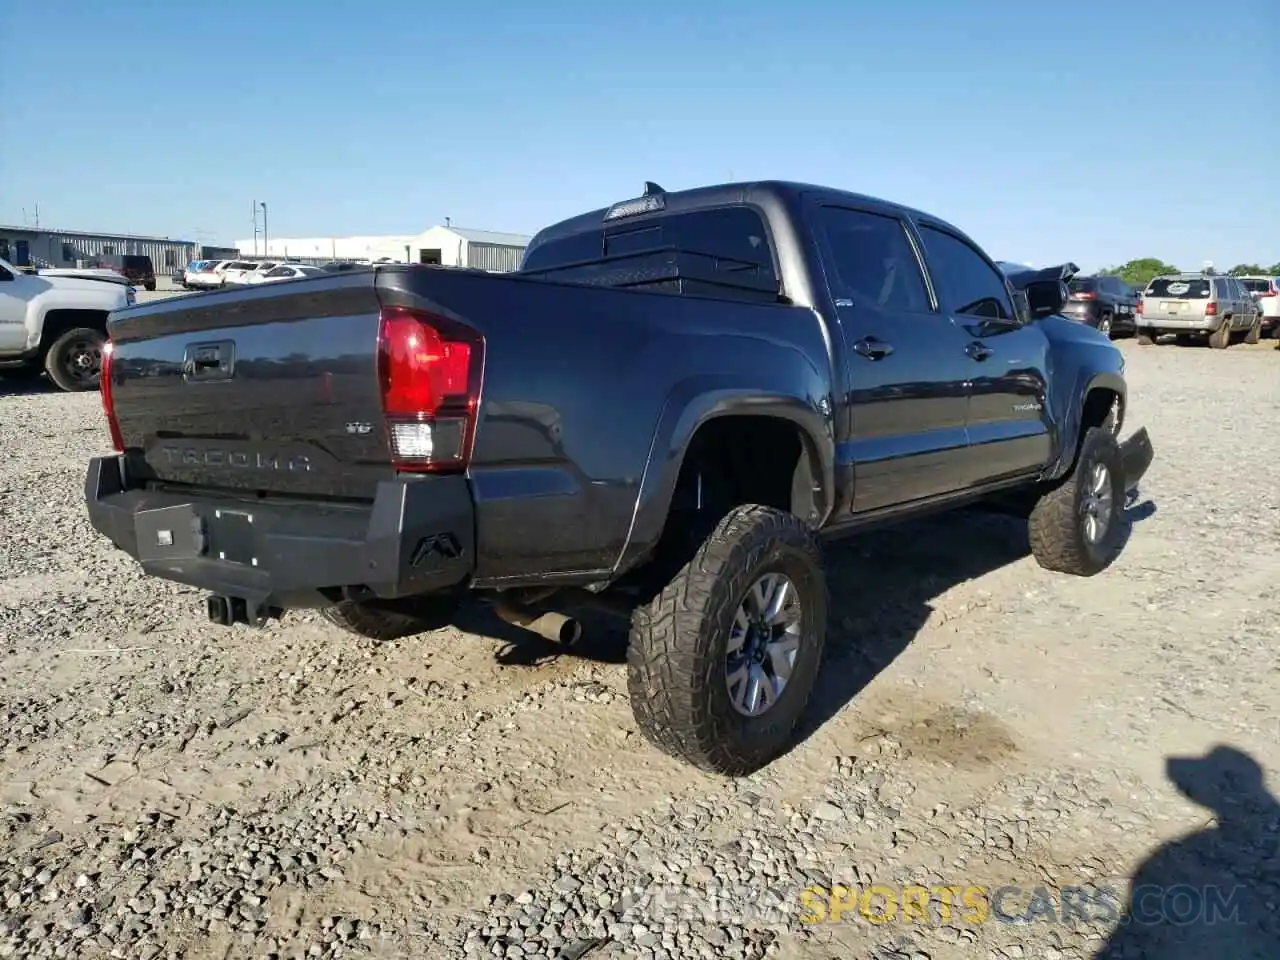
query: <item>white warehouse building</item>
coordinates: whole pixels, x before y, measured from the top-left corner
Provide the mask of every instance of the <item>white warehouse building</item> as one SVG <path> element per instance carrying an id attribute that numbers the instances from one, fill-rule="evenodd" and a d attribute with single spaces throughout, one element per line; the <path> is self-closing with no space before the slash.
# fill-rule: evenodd
<path id="1" fill-rule="evenodd" d="M 418 235 L 396 235 L 306 238 L 284 237 L 269 237 L 266 241 L 249 239 L 236 241 L 236 246 L 242 256 L 337 260 L 382 260 L 474 268 L 506 273 L 516 269 L 531 237 L 522 235 L 450 226 L 433 226 Z"/>

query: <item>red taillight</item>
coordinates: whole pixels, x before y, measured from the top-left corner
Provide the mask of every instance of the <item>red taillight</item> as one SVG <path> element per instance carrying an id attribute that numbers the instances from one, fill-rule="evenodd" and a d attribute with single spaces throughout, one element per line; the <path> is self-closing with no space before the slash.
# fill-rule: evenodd
<path id="1" fill-rule="evenodd" d="M 1071 294 L 1071 299 L 1078 300 L 1096 300 L 1098 295 L 1094 292 L 1084 291 Z"/>
<path id="2" fill-rule="evenodd" d="M 464 325 L 433 314 L 392 305 L 381 310 L 379 337 L 379 373 L 383 409 L 395 469 L 406 472 L 432 472 L 464 468 L 468 461 L 474 433 L 483 364 L 483 341 L 477 332 Z"/>
<path id="3" fill-rule="evenodd" d="M 1206 304 L 1205 311 L 1205 316 L 1215 316 L 1217 312 L 1217 306 L 1216 302 L 1210 302 Z"/>
<path id="4" fill-rule="evenodd" d="M 125 447 L 114 409 L 111 380 L 113 363 L 114 344 L 109 340 L 104 343 L 101 351 L 100 372 L 100 396 L 110 435 L 114 449 L 119 452 L 125 452 Z"/>
<path id="5" fill-rule="evenodd" d="M 1141 316 L 1143 313 L 1143 302 L 1141 298 L 1139 298 L 1136 303 L 1135 310 L 1136 315 Z"/>

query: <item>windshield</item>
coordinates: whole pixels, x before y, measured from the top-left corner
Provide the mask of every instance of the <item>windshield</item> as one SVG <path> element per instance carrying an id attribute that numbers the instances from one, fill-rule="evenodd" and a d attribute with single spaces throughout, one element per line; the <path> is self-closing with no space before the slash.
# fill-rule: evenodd
<path id="1" fill-rule="evenodd" d="M 1202 278 L 1157 278 L 1151 282 L 1146 291 L 1145 296 L 1162 297 L 1167 297 L 1179 299 L 1207 299 L 1210 295 L 1210 285 L 1208 279 Z"/>

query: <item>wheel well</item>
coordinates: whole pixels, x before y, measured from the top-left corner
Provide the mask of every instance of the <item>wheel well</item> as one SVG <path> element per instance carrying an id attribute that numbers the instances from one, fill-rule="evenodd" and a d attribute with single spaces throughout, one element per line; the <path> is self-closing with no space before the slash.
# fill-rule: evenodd
<path id="1" fill-rule="evenodd" d="M 673 499 L 672 510 L 685 509 L 727 511 L 738 505 L 754 503 L 792 512 L 806 520 L 815 509 L 815 494 L 812 474 L 799 429 L 789 421 L 775 417 L 755 416 L 727 416 L 713 419 L 699 428 L 687 447 Z"/>
<path id="2" fill-rule="evenodd" d="M 1115 421 L 1112 429 L 1112 433 L 1118 433 L 1123 423 L 1124 413 L 1124 405 L 1118 393 L 1110 388 L 1094 387 L 1086 396 L 1081 417 L 1078 444 L 1083 441 L 1083 437 L 1090 428 L 1104 426 L 1111 411 L 1115 409 Z"/>
<path id="3" fill-rule="evenodd" d="M 108 313 L 103 311 L 68 309 L 58 309 L 47 312 L 43 321 L 41 344 L 42 349 L 46 349 L 61 335 L 73 329 L 82 327 L 96 330 L 105 333 Z"/>
<path id="4" fill-rule="evenodd" d="M 809 523 L 815 523 L 826 502 L 799 427 L 786 419 L 755 415 L 734 415 L 715 418 L 701 425 L 688 443 L 661 536 L 644 563 L 635 570 L 643 589 L 660 588 L 687 561 L 724 516 L 738 505 L 758 504 L 786 511 Z"/>

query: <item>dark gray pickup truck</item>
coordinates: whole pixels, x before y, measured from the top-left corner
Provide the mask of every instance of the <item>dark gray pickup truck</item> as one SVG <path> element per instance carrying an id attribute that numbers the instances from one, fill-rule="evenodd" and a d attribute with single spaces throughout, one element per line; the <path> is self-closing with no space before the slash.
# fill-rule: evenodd
<path id="1" fill-rule="evenodd" d="M 1026 512 L 1032 553 L 1044 568 L 1087 577 L 1105 569 L 1123 543 L 1121 507 L 1154 456 L 1145 429 L 1120 444 L 1126 397 L 1123 358 L 1103 334 L 1059 316 L 1073 265 L 1007 279 L 973 241 L 950 224 L 916 210 L 831 188 L 761 181 L 669 193 L 650 183 L 642 196 L 547 227 L 532 240 L 519 272 L 504 275 L 429 266 L 390 266 L 142 305 L 113 314 L 101 393 L 117 455 L 91 460 L 85 493 L 93 526 L 153 575 L 206 589 L 213 621 L 259 624 L 291 607 L 321 607 L 332 621 L 373 639 L 404 635 L 448 620 L 465 592 L 485 592 L 507 619 L 571 641 L 576 627 L 565 611 L 588 596 L 630 614 L 629 683 L 636 722 L 654 745 L 705 769 L 742 775 L 787 750 L 822 661 L 828 604 L 819 541 L 933 510 L 996 499 Z"/>

